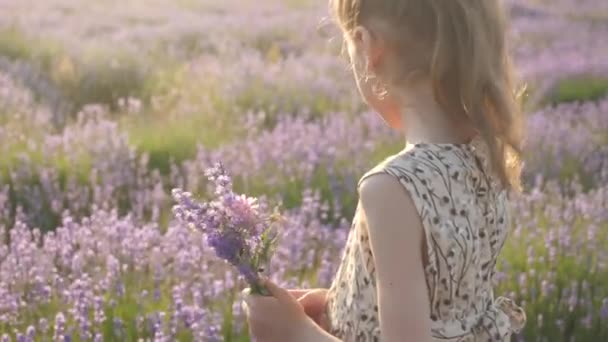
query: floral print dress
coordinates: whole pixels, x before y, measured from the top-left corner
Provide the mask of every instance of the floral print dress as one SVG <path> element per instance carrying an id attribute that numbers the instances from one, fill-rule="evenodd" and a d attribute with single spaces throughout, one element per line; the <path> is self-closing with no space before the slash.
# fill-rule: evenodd
<path id="1" fill-rule="evenodd" d="M 509 341 L 512 334 L 521 330 L 526 322 L 525 312 L 510 299 L 503 297 L 494 298 L 492 281 L 498 256 L 506 239 L 509 224 L 507 192 L 500 187 L 496 177 L 485 173 L 489 168 L 489 156 L 487 147 L 481 138 L 477 137 L 467 144 L 417 144 L 386 160 L 363 176 L 361 180 L 378 173 L 385 173 L 396 177 L 412 198 L 422 220 L 426 238 L 425 273 L 431 308 L 432 335 L 435 341 L 465 342 L 478 341 Z M 364 216 L 357 210 L 339 268 L 328 294 L 327 312 L 331 333 L 344 341 L 381 341 L 378 313 L 374 260 Z"/>

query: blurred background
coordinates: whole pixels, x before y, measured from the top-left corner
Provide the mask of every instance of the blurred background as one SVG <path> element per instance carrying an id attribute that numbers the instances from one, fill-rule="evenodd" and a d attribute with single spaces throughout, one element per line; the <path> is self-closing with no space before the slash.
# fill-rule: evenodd
<path id="1" fill-rule="evenodd" d="M 340 55 L 341 35 L 329 16 L 327 2 L 319 0 L 103 0 L 0 0 L 0 253 L 0 341 L 139 341 L 248 341 L 237 295 L 244 286 L 226 265 L 217 262 L 207 250 L 200 235 L 172 222 L 170 189 L 180 187 L 204 197 L 208 187 L 203 170 L 220 160 L 232 175 L 236 190 L 282 205 L 288 220 L 271 272 L 284 286 L 328 286 L 338 262 L 356 202 L 355 181 L 378 161 L 402 148 L 402 141 L 365 108 L 358 95 L 346 62 Z M 510 39 L 520 77 L 526 83 L 525 108 L 528 131 L 524 177 L 526 191 L 514 201 L 512 233 L 499 262 L 495 293 L 516 299 L 528 312 L 528 326 L 514 341 L 608 341 L 608 3 L 604 0 L 503 0 L 512 20 Z"/>

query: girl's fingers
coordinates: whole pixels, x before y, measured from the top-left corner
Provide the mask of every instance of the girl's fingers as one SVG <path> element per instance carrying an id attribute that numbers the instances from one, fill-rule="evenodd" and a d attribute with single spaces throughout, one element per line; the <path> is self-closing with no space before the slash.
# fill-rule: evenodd
<path id="1" fill-rule="evenodd" d="M 326 314 L 322 314 L 319 319 L 318 324 L 323 330 L 328 331 L 329 331 L 330 328 L 328 316 Z"/>
<path id="2" fill-rule="evenodd" d="M 274 297 L 280 302 L 291 305 L 295 304 L 299 306 L 299 304 L 295 298 L 286 290 L 280 287 L 268 279 L 263 279 L 263 284 L 268 290 L 272 295 Z"/>
<path id="3" fill-rule="evenodd" d="M 302 303 L 303 306 L 307 306 L 320 307 L 324 306 L 326 302 L 326 296 L 324 293 L 314 290 L 307 293 L 298 299 L 300 303 Z"/>
<path id="4" fill-rule="evenodd" d="M 312 290 L 304 289 L 289 289 L 288 291 L 294 298 L 298 300 L 309 293 Z"/>

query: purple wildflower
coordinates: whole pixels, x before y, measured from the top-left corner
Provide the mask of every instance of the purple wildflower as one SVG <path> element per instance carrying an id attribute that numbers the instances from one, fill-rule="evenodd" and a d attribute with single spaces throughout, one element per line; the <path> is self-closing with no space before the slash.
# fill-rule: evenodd
<path id="1" fill-rule="evenodd" d="M 53 339 L 56 340 L 60 340 L 65 331 L 66 326 L 65 328 L 66 320 L 64 315 L 62 312 L 58 312 L 55 318 L 54 336 Z"/>
<path id="2" fill-rule="evenodd" d="M 234 193 L 232 187 L 232 181 L 225 171 L 222 165 L 218 163 L 213 168 L 207 169 L 205 173 L 208 178 L 215 186 L 215 196 L 210 202 L 200 203 L 193 200 L 191 194 L 175 188 L 172 193 L 177 204 L 173 210 L 176 218 L 182 222 L 199 230 L 205 234 L 207 243 L 212 247 L 218 257 L 235 266 L 241 275 L 251 284 L 254 291 L 261 292 L 257 287 L 258 272 L 263 265 L 269 262 L 270 254 L 274 246 L 274 232 L 270 229 L 277 216 L 264 211 L 265 206 L 260 204 L 257 199 Z"/>
<path id="3" fill-rule="evenodd" d="M 40 331 L 43 333 L 41 334 L 46 334 L 46 331 L 47 333 L 49 327 L 48 322 L 48 320 L 44 318 L 41 318 L 38 323 Z"/>
<path id="4" fill-rule="evenodd" d="M 602 320 L 608 320 L 608 298 L 604 298 L 602 301 L 602 306 L 600 312 L 600 316 Z"/>
<path id="5" fill-rule="evenodd" d="M 36 332 L 36 331 L 35 327 L 30 325 L 27 329 L 26 332 L 27 340 L 33 342 L 35 338 Z"/>

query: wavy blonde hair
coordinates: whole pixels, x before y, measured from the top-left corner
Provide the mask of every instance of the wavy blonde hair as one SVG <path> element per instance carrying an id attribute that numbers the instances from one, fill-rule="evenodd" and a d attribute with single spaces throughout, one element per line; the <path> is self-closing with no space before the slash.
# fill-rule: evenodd
<path id="1" fill-rule="evenodd" d="M 520 182 L 523 129 L 519 96 L 522 92 L 516 92 L 513 69 L 506 41 L 507 21 L 499 0 L 330 0 L 330 7 L 339 25 L 347 37 L 359 25 L 375 28 L 374 32 L 380 32 L 395 52 L 391 63 L 386 62 L 384 75 L 390 75 L 389 85 L 405 82 L 415 75 L 430 78 L 436 100 L 447 113 L 466 115 L 488 145 L 493 169 L 500 178 L 504 186 L 510 189 L 521 190 Z"/>

